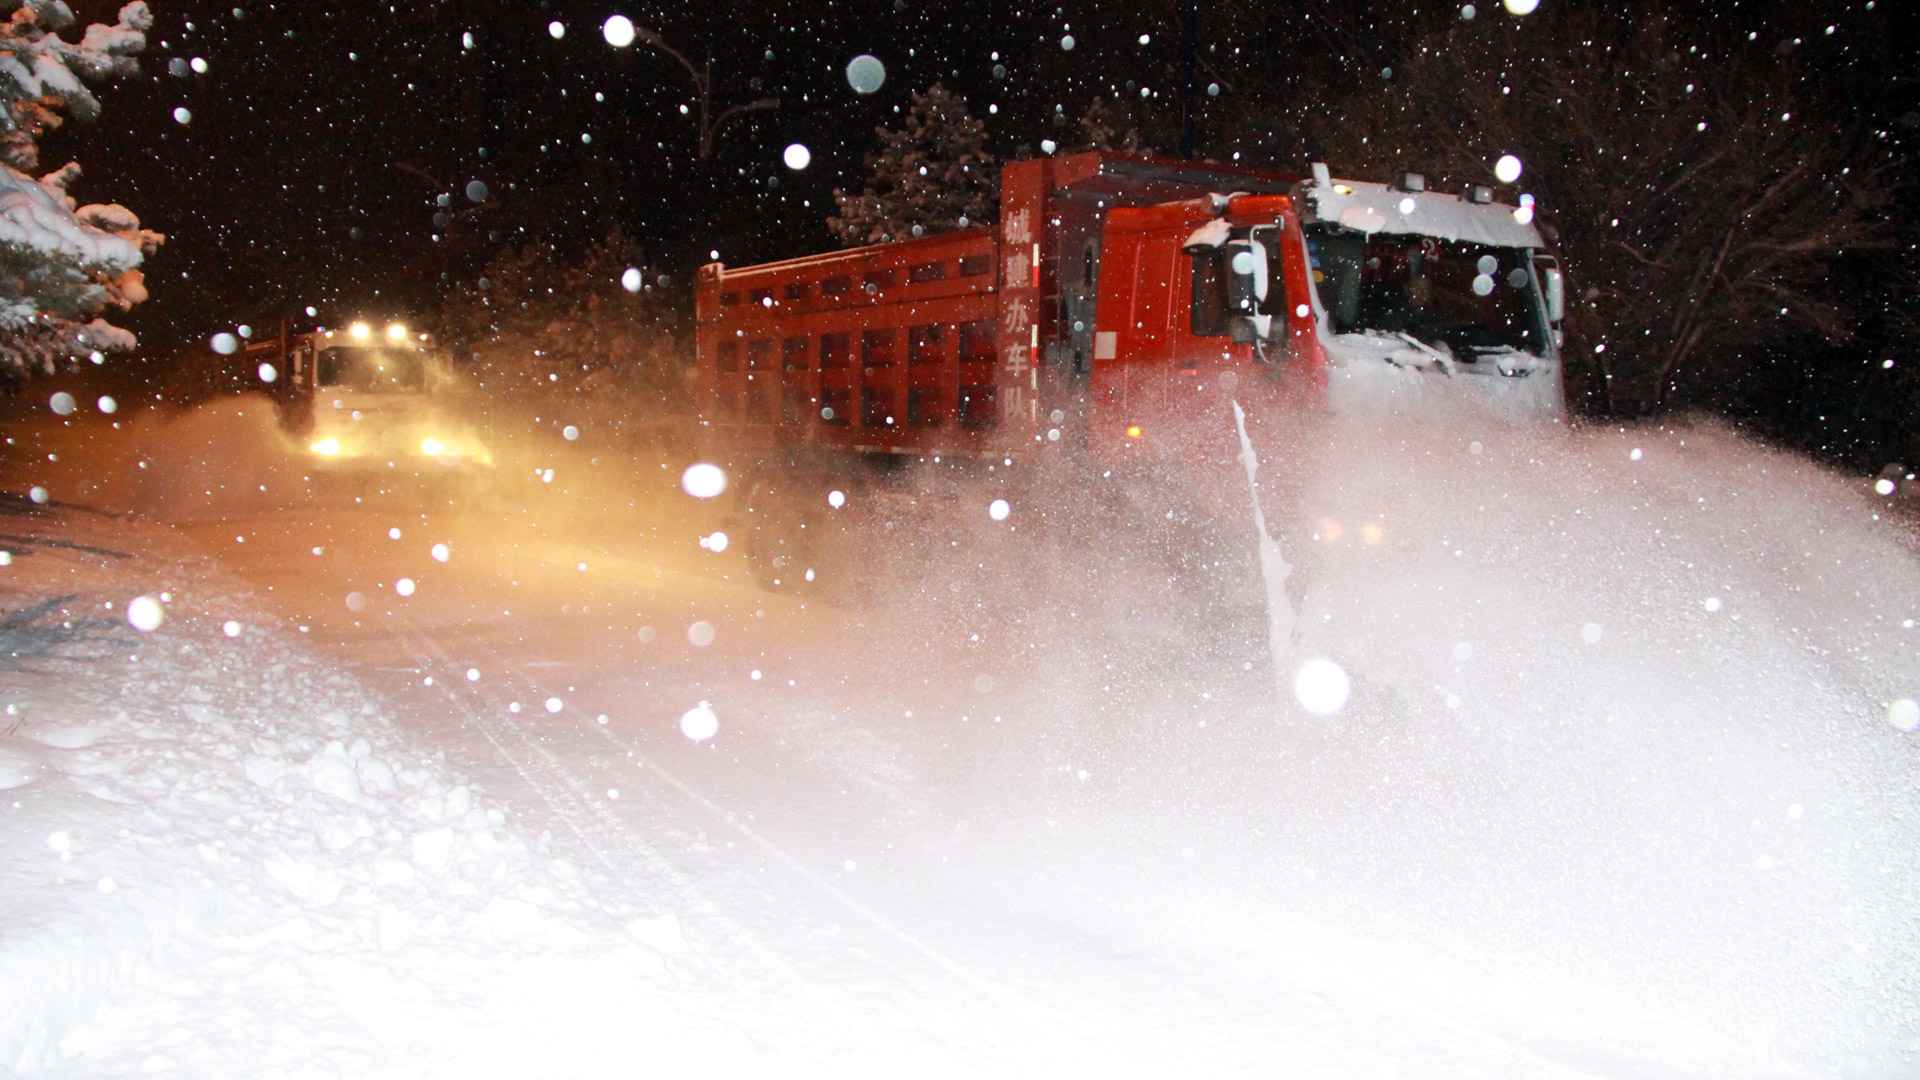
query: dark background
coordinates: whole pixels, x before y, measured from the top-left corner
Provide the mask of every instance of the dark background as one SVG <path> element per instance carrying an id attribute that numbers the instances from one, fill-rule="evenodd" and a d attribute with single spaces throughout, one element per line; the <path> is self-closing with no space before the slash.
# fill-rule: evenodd
<path id="1" fill-rule="evenodd" d="M 1162 154 L 1180 150 L 1183 5 L 1177 2 L 1025 4 L 884 0 L 656 5 L 589 3 L 218 3 L 158 0 L 143 75 L 102 90 L 104 116 L 48 137 L 41 153 L 47 168 L 76 158 L 87 170 L 75 193 L 85 201 L 122 202 L 170 239 L 146 268 L 152 299 L 119 319 L 142 339 L 134 367 L 154 371 L 211 361 L 207 338 L 242 322 L 269 328 L 283 315 L 330 325 L 358 317 L 427 320 L 445 292 L 471 281 L 499 247 L 536 240 L 573 251 L 618 225 L 644 246 L 649 263 L 683 283 L 712 250 L 733 265 L 827 250 L 833 188 L 860 188 L 875 124 L 894 122 L 914 92 L 939 80 L 965 97 L 1002 159 L 1036 153 L 1043 138 L 1074 146 L 1089 101 L 1106 95 Z M 1429 35 L 1461 17 L 1459 5 L 1302 3 L 1196 7 L 1196 154 L 1297 171 L 1315 151 L 1308 114 L 1337 114 L 1342 97 L 1370 86 Z M 1840 270 L 1836 288 L 1877 291 L 1852 342 L 1786 336 L 1750 361 L 1737 385 L 1690 400 L 1849 465 L 1872 466 L 1913 434 L 1910 378 L 1912 299 L 1889 286 L 1916 253 L 1911 245 Z M 1832 121 L 1882 124 L 1898 139 L 1913 139 L 1916 99 L 1912 27 L 1903 5 L 1757 3 L 1672 7 L 1680 16 L 1748 27 L 1784 43 L 1804 34 L 1824 52 L 1805 66 Z M 780 108 L 747 115 L 720 131 L 711 159 L 698 157 L 694 82 L 674 59 L 642 44 L 615 50 L 600 29 L 616 11 L 655 31 L 696 62 L 712 57 L 714 108 L 775 95 Z M 887 63 L 885 86 L 865 97 L 848 88 L 845 64 L 865 51 Z M 809 147 L 812 165 L 796 174 L 780 163 L 789 142 Z M 81 22 L 112 21 L 116 3 L 75 3 Z M 1911 177 L 1894 212 L 1909 239 L 1915 215 Z M 210 65 L 206 75 L 169 73 L 194 56 Z M 1480 19 L 1510 19 L 1495 1 L 1478 5 Z M 490 198 L 476 205 L 464 192 L 477 179 Z"/>

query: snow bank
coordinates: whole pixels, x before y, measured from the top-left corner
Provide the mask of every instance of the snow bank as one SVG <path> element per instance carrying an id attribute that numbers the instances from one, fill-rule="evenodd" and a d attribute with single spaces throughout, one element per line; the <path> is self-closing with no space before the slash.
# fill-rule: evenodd
<path id="1" fill-rule="evenodd" d="M 84 634 L 33 667 L 1 671 L 0 847 L 12 854 L 0 868 L 0 1070 L 42 1076 L 585 1075 L 622 1060 L 730 1062 L 742 1053 L 728 1026 L 687 1011 L 683 970 L 624 926 L 657 915 L 641 897 L 594 898 L 592 875 L 546 854 L 544 842 L 516 835 L 501 807 L 398 734 L 371 695 L 203 574 L 159 533 L 131 534 L 93 522 L 86 549 L 34 545 L 8 567 L 10 586 L 56 585 L 73 596 L 45 619 Z M 137 634 L 118 615 L 133 593 L 163 594 L 170 614 L 158 632 Z M 153 559 L 115 560 L 97 554 L 136 545 Z M 224 619 L 245 623 L 237 638 L 222 633 Z"/>

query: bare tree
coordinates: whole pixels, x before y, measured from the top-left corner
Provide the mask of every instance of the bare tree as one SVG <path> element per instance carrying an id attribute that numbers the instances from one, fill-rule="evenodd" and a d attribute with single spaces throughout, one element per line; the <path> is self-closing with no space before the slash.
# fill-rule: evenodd
<path id="1" fill-rule="evenodd" d="M 1792 327 L 1843 340 L 1853 332 L 1855 307 L 1830 281 L 1836 261 L 1848 254 L 1891 248 L 1900 234 L 1887 214 L 1899 163 L 1870 124 L 1809 110 L 1797 53 L 1704 26 L 1691 27 L 1683 44 L 1665 16 L 1596 7 L 1544 10 L 1526 20 L 1462 21 L 1420 40 L 1384 85 L 1319 112 L 1310 132 L 1340 172 L 1369 177 L 1411 168 L 1446 186 L 1493 182 L 1494 162 L 1512 153 L 1526 170 L 1505 196 L 1535 195 L 1542 225 L 1564 251 L 1577 307 L 1570 324 L 1576 353 L 1592 373 L 1593 406 L 1611 413 L 1662 409 L 1753 345 Z"/>

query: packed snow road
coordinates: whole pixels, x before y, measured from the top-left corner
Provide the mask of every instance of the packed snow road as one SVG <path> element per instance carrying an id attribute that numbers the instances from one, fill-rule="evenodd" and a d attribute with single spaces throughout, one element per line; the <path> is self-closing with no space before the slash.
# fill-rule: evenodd
<path id="1" fill-rule="evenodd" d="M 267 893 L 316 927 L 345 926 L 326 949 L 257 944 L 288 985 L 330 969 L 336 995 L 295 994 L 277 1008 L 242 978 L 226 1006 L 272 1028 L 323 1029 L 385 1064 L 302 1035 L 250 1052 L 235 1023 L 192 1022 L 193 1007 L 18 1013 L 3 1047 L 29 1046 L 24 1071 L 78 1075 L 118 1061 L 195 1074 L 586 1074 L 618 1061 L 745 1075 L 1675 1076 L 1902 1076 L 1915 1062 L 1920 830 L 1907 710 L 1920 687 L 1920 576 L 1910 535 L 1845 481 L 1714 430 L 1531 433 L 1493 426 L 1330 431 L 1268 470 L 1267 514 L 1296 568 L 1300 656 L 1333 659 L 1353 683 L 1343 711 L 1314 717 L 1277 690 L 1261 652 L 1223 646 L 1146 582 L 1121 582 L 1123 546 L 1066 551 L 1019 532 L 1035 505 L 993 525 L 983 497 L 950 557 L 906 559 L 872 601 L 850 607 L 756 588 L 737 544 L 716 544 L 734 509 L 680 490 L 684 455 L 634 456 L 593 440 L 539 447 L 482 484 L 301 487 L 248 452 L 125 495 L 37 465 L 56 500 L 135 505 L 133 524 L 56 514 L 39 528 L 98 530 L 137 557 L 93 567 L 95 592 L 124 605 L 155 560 L 190 569 L 148 647 L 220 650 L 216 667 L 297 712 L 302 665 L 350 676 L 312 724 L 378 714 L 363 751 L 344 728 L 278 738 L 291 764 L 245 768 L 327 787 L 330 738 L 349 761 L 425 759 L 386 785 L 405 824 L 383 833 L 373 769 L 352 792 L 371 832 L 271 874 Z M 171 436 L 37 430 L 35 451 L 117 461 L 116 476 L 209 452 Z M 129 1057 L 148 1023 L 193 1027 L 202 1056 Z M 351 947 L 355 892 L 314 887 L 366 865 L 366 959 Z M 191 951 L 124 980 L 211 978 Z M 237 638 L 222 638 L 220 603 L 259 611 Z"/>

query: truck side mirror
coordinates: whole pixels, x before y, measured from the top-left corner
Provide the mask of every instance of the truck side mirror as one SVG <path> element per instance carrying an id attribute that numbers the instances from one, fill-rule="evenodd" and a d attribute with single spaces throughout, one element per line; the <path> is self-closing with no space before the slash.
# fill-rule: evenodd
<path id="1" fill-rule="evenodd" d="M 1562 322 L 1565 316 L 1565 285 L 1563 272 L 1556 266 L 1546 265 L 1541 268 L 1547 315 L 1549 323 L 1556 326 Z"/>

